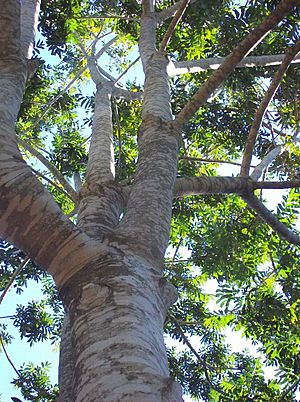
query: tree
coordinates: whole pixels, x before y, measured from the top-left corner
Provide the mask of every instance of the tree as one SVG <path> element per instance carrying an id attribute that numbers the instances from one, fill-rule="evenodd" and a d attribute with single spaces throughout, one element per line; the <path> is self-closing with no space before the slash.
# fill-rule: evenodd
<path id="1" fill-rule="evenodd" d="M 293 394 L 299 383 L 299 306 L 300 278 L 297 268 L 300 239 L 294 228 L 299 190 L 299 111 L 297 85 L 300 70 L 291 66 L 300 50 L 297 0 L 249 2 L 237 6 L 233 2 L 161 1 L 154 6 L 152 0 L 118 2 L 41 2 L 40 29 L 49 50 L 62 60 L 54 70 L 36 60 L 43 41 L 36 41 L 33 59 L 32 51 L 40 4 L 38 0 L 13 1 L 1 3 L 0 116 L 0 232 L 2 240 L 11 244 L 30 258 L 28 277 L 46 272 L 52 276 L 59 293 L 65 313 L 61 342 L 59 385 L 59 401 L 182 401 L 180 382 L 189 392 L 206 400 L 295 400 Z M 265 381 L 259 360 L 243 354 L 228 354 L 221 331 L 227 324 L 236 329 L 243 328 L 245 334 L 260 343 L 267 364 L 277 364 L 281 371 L 278 381 Z M 31 305 L 16 314 L 15 324 L 31 341 L 48 336 L 48 316 L 39 313 L 44 306 Z M 121 87 L 117 83 L 133 64 L 126 57 L 137 42 L 145 79 L 143 87 L 133 82 Z M 265 207 L 257 192 L 267 188 L 290 189 L 275 215 Z M 9 283 L 15 267 L 27 257 L 4 243 L 3 288 Z M 80 91 L 56 90 L 70 72 L 74 81 L 92 79 L 97 86 L 93 99 Z M 209 278 L 218 279 L 220 310 L 212 313 L 207 306 L 207 296 L 201 292 L 201 285 Z M 75 113 L 78 104 L 93 112 L 91 135 L 89 152 Z M 166 351 L 163 339 L 164 325 L 168 333 L 187 344 L 191 351 L 178 354 L 173 350 Z M 238 177 L 216 177 L 218 163 L 241 164 Z M 107 50 L 121 76 L 116 79 L 97 61 Z M 48 169 L 47 174 L 25 162 L 30 153 Z M 186 333 L 201 336 L 200 352 L 192 347 Z M 193 250 L 187 262 L 177 257 L 181 245 Z M 48 387 L 35 400 L 54 400 Z M 174 258 L 163 260 L 169 243 L 175 251 Z M 28 374 L 25 369 L 16 382 L 22 387 Z M 111 29 L 118 34 L 98 47 Z M 254 154 L 260 161 L 250 174 Z M 41 111 L 38 104 L 47 100 L 47 109 Z M 19 281 L 27 273 L 18 269 Z M 212 73 L 206 68 L 220 64 Z M 248 55 L 253 49 L 256 54 L 249 60 Z M 30 326 L 23 325 L 28 314 Z M 54 296 L 50 304 L 58 303 Z M 30 398 L 28 389 L 23 395 Z"/>

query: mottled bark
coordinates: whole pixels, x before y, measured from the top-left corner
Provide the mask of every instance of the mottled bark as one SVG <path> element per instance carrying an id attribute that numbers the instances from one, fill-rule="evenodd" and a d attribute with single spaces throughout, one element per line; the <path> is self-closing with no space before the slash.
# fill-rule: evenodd
<path id="1" fill-rule="evenodd" d="M 40 0 L 21 0 L 21 47 L 23 55 L 28 59 L 31 59 L 33 50 L 33 46 L 38 22 L 38 18 L 40 7 Z"/>
<path id="2" fill-rule="evenodd" d="M 163 325 L 168 307 L 176 300 L 176 293 L 173 287 L 155 273 L 152 266 L 143 259 L 130 254 L 126 254 L 114 243 L 114 251 L 101 258 L 86 270 L 78 273 L 61 289 L 62 298 L 69 311 L 71 336 L 73 344 L 73 357 L 76 369 L 73 373 L 73 402 L 109 401 L 154 402 L 178 401 L 182 400 L 179 386 L 169 378 L 166 353 L 163 338 Z"/>

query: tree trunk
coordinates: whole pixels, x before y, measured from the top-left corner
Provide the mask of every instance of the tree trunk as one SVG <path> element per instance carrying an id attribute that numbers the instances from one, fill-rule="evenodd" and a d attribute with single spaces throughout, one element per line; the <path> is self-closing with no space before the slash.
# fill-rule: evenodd
<path id="1" fill-rule="evenodd" d="M 166 352 L 163 337 L 163 325 L 168 308 L 177 299 L 176 289 L 160 276 L 160 270 L 142 257 L 129 251 L 125 245 L 115 243 L 113 249 L 100 256 L 98 260 L 76 274 L 61 289 L 62 298 L 68 311 L 72 349 L 72 357 L 74 362 L 72 384 L 72 402 L 112 401 L 142 402 L 182 401 L 180 386 L 172 381 L 169 375 Z M 61 382 L 61 399 L 70 384 Z M 69 380 L 64 375 L 64 367 L 60 366 L 60 381 Z M 65 358 L 65 368 L 69 372 L 69 363 Z"/>

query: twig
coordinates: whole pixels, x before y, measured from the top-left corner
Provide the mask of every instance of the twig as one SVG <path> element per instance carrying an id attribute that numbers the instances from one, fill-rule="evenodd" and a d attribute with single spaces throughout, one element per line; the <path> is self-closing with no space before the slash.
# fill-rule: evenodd
<path id="1" fill-rule="evenodd" d="M 1 304 L 4 298 L 14 281 L 18 275 L 22 270 L 22 269 L 26 267 L 30 260 L 29 256 L 28 258 L 27 256 L 23 261 L 15 270 L 9 280 L 3 291 L 0 296 L 0 304 Z"/>
<path id="2" fill-rule="evenodd" d="M 189 4 L 190 0 L 183 0 L 176 12 L 164 36 L 160 45 L 159 50 L 161 52 L 165 52 L 168 44 L 170 41 L 174 31 L 176 27 L 180 21 L 183 16 L 183 15 Z"/>
<path id="3" fill-rule="evenodd" d="M 180 247 L 183 240 L 182 236 L 181 236 L 178 243 L 173 256 L 171 264 L 173 265 L 175 261 L 177 253 L 178 253 Z"/>
<path id="4" fill-rule="evenodd" d="M 6 348 L 3 340 L 0 334 L 0 342 L 3 350 L 8 361 L 18 376 L 19 377 L 20 377 L 20 373 L 18 369 L 17 369 L 12 361 L 9 356 L 6 350 Z"/>
<path id="5" fill-rule="evenodd" d="M 248 176 L 253 152 L 255 143 L 260 126 L 266 111 L 278 88 L 282 80 L 285 73 L 294 57 L 299 53 L 300 49 L 300 39 L 295 45 L 288 50 L 278 70 L 275 75 L 273 80 L 261 102 L 259 107 L 256 112 L 254 116 L 254 120 L 250 129 L 246 144 L 243 158 L 242 163 L 241 172 L 241 176 Z"/>
<path id="6" fill-rule="evenodd" d="M 245 39 L 241 41 L 223 63 L 196 92 L 188 103 L 183 108 L 177 116 L 174 122 L 174 128 L 178 130 L 196 113 L 200 106 L 204 104 L 207 100 L 214 92 L 225 80 L 236 67 L 239 62 L 257 45 L 268 33 L 275 26 L 289 13 L 292 8 L 298 4 L 298 0 L 282 0 L 274 10 L 269 15 L 265 20 L 247 35 Z"/>

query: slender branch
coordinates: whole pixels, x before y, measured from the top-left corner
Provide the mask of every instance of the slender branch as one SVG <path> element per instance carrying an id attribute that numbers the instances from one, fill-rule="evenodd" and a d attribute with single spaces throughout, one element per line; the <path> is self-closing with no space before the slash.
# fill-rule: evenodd
<path id="1" fill-rule="evenodd" d="M 184 1 L 185 0 L 181 0 L 177 2 L 169 7 L 164 9 L 161 11 L 156 13 L 156 19 L 157 23 L 161 23 L 165 21 L 166 19 L 170 18 L 175 15 L 176 11 L 177 11 Z M 195 3 L 198 0 L 191 0 L 190 3 L 191 4 Z"/>
<path id="2" fill-rule="evenodd" d="M 159 51 L 164 52 L 166 51 L 167 46 L 170 41 L 174 31 L 184 14 L 184 13 L 188 6 L 190 2 L 190 0 L 182 0 L 182 1 L 173 18 L 163 38 L 159 48 Z"/>
<path id="3" fill-rule="evenodd" d="M 293 181 L 273 181 L 267 182 L 269 181 L 255 182 L 255 184 L 253 186 L 254 189 L 282 189 L 295 188 L 299 188 L 300 186 L 300 180 L 295 180 Z"/>
<path id="4" fill-rule="evenodd" d="M 197 351 L 195 350 L 185 334 L 180 325 L 176 319 L 176 318 L 169 314 L 168 315 L 171 320 L 176 326 L 180 333 L 182 337 L 184 342 L 195 356 L 203 368 L 205 377 L 207 382 L 210 386 L 211 388 L 215 390 L 219 393 L 225 396 L 226 396 L 226 393 L 225 393 L 212 383 L 210 377 L 205 359 L 201 358 L 201 357 Z"/>
<path id="5" fill-rule="evenodd" d="M 46 181 L 54 187 L 60 192 L 62 193 L 73 201 L 74 201 L 71 197 L 62 187 L 58 186 L 55 182 L 44 175 L 30 166 L 31 170 L 39 177 Z"/>
<path id="6" fill-rule="evenodd" d="M 246 193 L 253 190 L 255 182 L 248 178 L 233 177 L 211 176 L 199 176 L 197 177 L 192 177 L 178 178 L 176 181 L 174 191 L 174 198 L 193 195 L 220 194 L 225 194 L 234 193 L 241 194 Z"/>
<path id="7" fill-rule="evenodd" d="M 264 204 L 253 194 L 248 194 L 246 195 L 242 195 L 242 197 L 250 208 L 257 213 L 257 215 L 271 227 L 279 236 L 281 238 L 291 243 L 296 245 L 300 245 L 300 236 L 291 230 L 287 228 L 284 224 L 280 222 L 274 214 L 266 208 Z"/>
<path id="8" fill-rule="evenodd" d="M 220 67 L 221 65 L 226 59 L 225 57 L 221 57 L 217 58 L 211 58 L 196 60 L 179 61 L 175 61 L 168 66 L 168 72 L 170 76 L 185 74 L 190 73 L 195 73 L 210 70 L 210 69 L 214 70 Z M 249 56 L 246 56 L 242 61 L 237 64 L 236 68 L 247 68 L 263 66 L 264 67 L 280 65 L 283 60 L 285 56 L 283 53 L 278 55 Z M 291 64 L 295 63 L 296 64 L 300 64 L 300 53 L 291 62 Z"/>
<path id="9" fill-rule="evenodd" d="M 228 164 L 234 165 L 237 166 L 241 166 L 241 163 L 230 161 L 215 159 L 210 159 L 193 157 L 185 156 L 181 156 L 180 155 L 179 160 L 185 160 L 198 162 L 209 163 Z M 250 166 L 253 167 L 255 166 Z"/>
<path id="10" fill-rule="evenodd" d="M 195 114 L 201 105 L 205 103 L 212 94 L 225 80 L 234 69 L 239 62 L 260 43 L 270 30 L 274 27 L 290 12 L 293 7 L 297 5 L 299 0 L 282 0 L 278 5 L 261 24 L 256 27 L 253 31 L 249 33 L 243 41 L 239 43 L 230 55 L 226 58 L 224 62 L 210 77 L 197 91 L 188 103 L 183 108 L 176 118 L 174 124 L 175 128 L 178 130 Z"/>
<path id="11" fill-rule="evenodd" d="M 5 355 L 9 363 L 12 367 L 18 376 L 19 378 L 20 374 L 20 373 L 18 369 L 17 369 L 12 361 L 9 356 L 7 351 L 3 340 L 0 334 L 0 342 Z"/>
<path id="12" fill-rule="evenodd" d="M 19 137 L 18 140 L 19 144 L 26 150 L 29 152 L 41 162 L 54 176 L 60 183 L 74 202 L 76 203 L 78 198 L 76 192 L 64 177 L 60 171 L 54 166 L 50 163 L 50 161 L 46 158 L 33 147 L 25 141 Z"/>
<path id="13" fill-rule="evenodd" d="M 84 72 L 87 68 L 89 66 L 85 65 L 86 66 L 82 67 L 72 80 L 51 100 L 46 104 L 44 110 L 28 129 L 25 130 L 21 133 L 18 135 L 22 135 L 30 131 L 36 127 L 38 126 L 38 125 L 48 113 L 52 105 L 65 93 L 71 88 Z M 108 42 L 103 46 L 95 56 L 95 58 L 99 58 L 117 39 L 119 37 L 115 36 Z M 101 38 L 96 38 L 95 41 L 97 41 Z"/>
<path id="14" fill-rule="evenodd" d="M 123 19 L 131 21 L 139 21 L 139 19 L 134 17 L 118 15 L 90 15 L 86 16 L 69 16 L 65 19 L 67 20 L 76 19 L 74 20 L 89 19 L 98 19 L 102 20 L 109 19 Z"/>
<path id="15" fill-rule="evenodd" d="M 140 56 L 138 56 L 134 61 L 130 63 L 128 67 L 121 73 L 119 77 L 118 77 L 114 80 L 114 84 L 118 83 L 121 79 L 130 69 L 132 67 L 140 60 Z"/>
<path id="16" fill-rule="evenodd" d="M 300 50 L 300 39 L 295 45 L 288 50 L 278 70 L 275 75 L 273 80 L 261 102 L 259 107 L 256 112 L 254 116 L 254 120 L 250 129 L 246 144 L 243 158 L 242 163 L 241 172 L 241 176 L 248 176 L 253 152 L 257 135 L 266 111 L 278 88 L 282 80 L 285 73 L 290 65 L 291 62 L 295 56 Z"/>
<path id="17" fill-rule="evenodd" d="M 0 304 L 1 304 L 5 296 L 9 290 L 13 283 L 16 278 L 22 270 L 22 269 L 26 267 L 30 260 L 29 256 L 28 258 L 27 256 L 22 262 L 15 270 L 9 280 L 3 291 L 0 296 Z"/>

